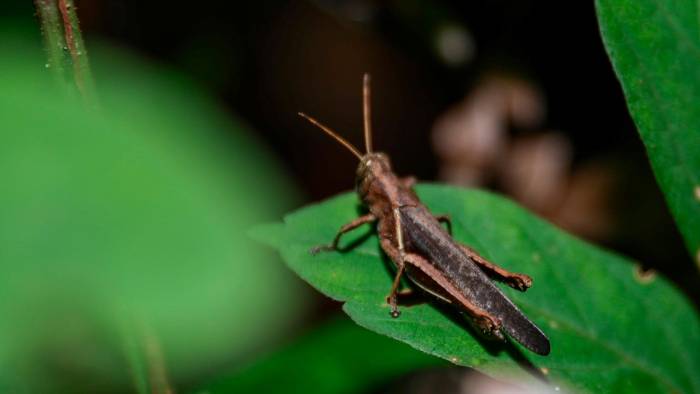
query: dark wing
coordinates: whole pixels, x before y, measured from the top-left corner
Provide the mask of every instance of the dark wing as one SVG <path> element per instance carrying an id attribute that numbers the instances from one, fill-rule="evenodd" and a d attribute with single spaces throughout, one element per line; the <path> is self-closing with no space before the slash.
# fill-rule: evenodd
<path id="1" fill-rule="evenodd" d="M 437 268 L 475 305 L 491 314 L 500 320 L 506 333 L 527 348 L 538 354 L 547 355 L 550 350 L 549 340 L 543 332 L 521 312 L 461 249 L 426 208 L 422 206 L 401 208 L 401 223 L 403 230 L 403 236 L 409 250 L 415 250 L 428 259 Z"/>

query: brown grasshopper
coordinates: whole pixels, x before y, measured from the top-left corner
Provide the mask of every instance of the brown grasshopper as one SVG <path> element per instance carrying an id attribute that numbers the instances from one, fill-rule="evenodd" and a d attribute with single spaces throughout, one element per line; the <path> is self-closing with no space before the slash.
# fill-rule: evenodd
<path id="1" fill-rule="evenodd" d="M 364 224 L 377 222 L 377 229 L 381 247 L 395 265 L 397 270 L 387 300 L 391 308 L 391 317 L 399 317 L 398 301 L 400 281 L 405 272 L 411 281 L 423 290 L 456 307 L 471 317 L 474 325 L 489 337 L 504 340 L 503 331 L 536 354 L 547 355 L 550 351 L 550 343 L 545 334 L 518 309 L 489 279 L 487 275 L 523 292 L 532 285 L 532 279 L 527 275 L 509 272 L 488 261 L 471 248 L 456 242 L 440 223 L 445 221 L 451 230 L 450 218 L 446 215 L 435 216 L 422 204 L 413 190 L 415 177 L 398 178 L 392 170 L 389 159 L 384 153 L 372 152 L 370 114 L 370 84 L 369 75 L 365 73 L 363 81 L 363 111 L 366 154 L 362 155 L 354 146 L 327 127 L 303 113 L 298 114 L 321 129 L 347 148 L 360 160 L 356 175 L 356 191 L 369 212 L 342 226 L 331 244 L 317 247 L 311 250 L 314 254 L 324 250 L 337 250 L 339 241 L 342 235 Z"/>

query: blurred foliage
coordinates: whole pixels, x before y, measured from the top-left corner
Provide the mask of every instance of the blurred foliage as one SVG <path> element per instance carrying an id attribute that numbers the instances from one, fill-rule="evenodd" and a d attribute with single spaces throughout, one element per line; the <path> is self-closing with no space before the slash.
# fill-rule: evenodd
<path id="1" fill-rule="evenodd" d="M 654 172 L 685 241 L 687 247 L 700 269 L 700 128 L 700 109 L 697 104 L 700 91 L 700 23 L 697 2 L 688 0 L 616 0 L 612 1 L 596 1 L 596 5 L 602 38 L 625 94 L 629 109 L 646 147 Z"/>
<path id="2" fill-rule="evenodd" d="M 273 392 L 283 389 L 288 393 L 355 393 L 366 392 L 391 379 L 421 368 L 449 365 L 447 363 L 392 340 L 366 330 L 345 319 L 337 319 L 319 327 L 294 343 L 248 366 L 223 377 L 199 390 L 200 394 L 232 393 Z"/>
<path id="3" fill-rule="evenodd" d="M 254 223 L 276 217 L 293 203 L 296 194 L 279 166 L 239 122 L 232 121 L 201 89 L 174 72 L 144 62 L 128 54 L 108 49 L 92 51 L 101 99 L 101 112 L 89 111 L 80 102 L 58 90 L 47 72 L 36 35 L 20 38 L 5 35 L 0 40 L 12 56 L 0 56 L 0 180 L 0 316 L 0 386 L 11 391 L 71 392 L 124 391 L 138 370 L 129 370 L 130 353 L 160 348 L 164 365 L 147 365 L 148 369 L 160 368 L 177 381 L 227 360 L 238 360 L 267 345 L 293 323 L 303 301 L 293 279 L 269 253 L 251 244 L 244 232 Z M 147 364 L 155 359 L 146 353 Z"/>
<path id="4" fill-rule="evenodd" d="M 419 196 L 433 212 L 451 214 L 455 239 L 473 247 L 485 257 L 511 271 L 528 273 L 533 279 L 533 287 L 524 293 L 502 286 L 506 294 L 548 334 L 553 349 L 549 357 L 538 356 L 513 343 L 502 345 L 481 340 L 469 330 L 466 318 L 443 306 L 426 304 L 404 308 L 399 319 L 391 319 L 386 299 L 393 277 L 382 260 L 378 240 L 371 226 L 344 236 L 342 245 L 352 245 L 348 251 L 312 255 L 309 251 L 313 246 L 330 242 L 340 226 L 358 216 L 357 196 L 345 194 L 287 215 L 283 223 L 257 227 L 255 236 L 277 249 L 291 268 L 321 292 L 344 303 L 344 311 L 361 326 L 405 342 L 418 349 L 461 365 L 474 367 L 497 377 L 516 378 L 521 382 L 533 381 L 527 370 L 544 371 L 553 385 L 600 393 L 641 392 L 700 392 L 700 377 L 696 372 L 700 366 L 700 322 L 688 300 L 662 276 L 643 276 L 631 261 L 574 238 L 505 199 L 489 193 L 435 185 L 423 185 L 418 188 Z"/>

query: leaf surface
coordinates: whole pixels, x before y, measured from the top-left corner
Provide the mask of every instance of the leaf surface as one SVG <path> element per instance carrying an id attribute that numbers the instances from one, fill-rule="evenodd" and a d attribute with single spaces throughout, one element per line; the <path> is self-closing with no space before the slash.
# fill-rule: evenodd
<path id="1" fill-rule="evenodd" d="M 535 355 L 516 344 L 502 346 L 479 339 L 470 331 L 464 317 L 436 303 L 404 307 L 399 319 L 392 319 L 385 301 L 393 276 L 392 269 L 382 256 L 374 230 L 369 226 L 344 236 L 342 245 L 352 245 L 346 252 L 329 252 L 314 256 L 309 253 L 311 247 L 329 242 L 340 226 L 358 215 L 358 202 L 354 194 L 344 194 L 285 216 L 284 222 L 259 226 L 253 232 L 254 237 L 276 248 L 293 271 L 330 298 L 345 302 L 343 309 L 359 325 L 404 342 L 418 349 L 461 365 L 474 367 L 498 377 L 527 377 L 523 364 L 542 372 L 557 387 L 597 392 L 700 392 L 700 352 L 692 350 L 700 348 L 700 324 L 695 310 L 679 291 L 663 277 L 641 278 L 633 262 L 572 237 L 506 199 L 486 192 L 435 185 L 420 185 L 417 190 L 421 198 L 434 213 L 452 215 L 454 238 L 473 247 L 485 257 L 507 269 L 532 275 L 534 286 L 524 294 L 501 285 L 506 294 L 550 337 L 553 352 L 545 357 Z"/>
<path id="2" fill-rule="evenodd" d="M 624 92 L 628 106 L 645 146 L 657 179 L 690 253 L 700 268 L 700 107 L 698 103 L 700 96 L 700 7 L 695 0 L 597 0 L 596 5 L 602 38 Z"/>

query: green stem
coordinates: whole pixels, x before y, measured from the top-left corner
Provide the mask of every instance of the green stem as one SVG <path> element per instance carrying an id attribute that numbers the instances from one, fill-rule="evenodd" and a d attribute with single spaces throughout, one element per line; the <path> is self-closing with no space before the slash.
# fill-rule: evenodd
<path id="1" fill-rule="evenodd" d="M 127 361 L 129 365 L 136 392 L 140 394 L 172 394 L 174 391 L 169 382 L 164 356 L 161 347 L 159 339 L 149 325 L 142 321 L 131 320 L 124 324 L 122 333 L 124 340 L 124 348 L 126 352 Z"/>
<path id="2" fill-rule="evenodd" d="M 65 85 L 67 77 L 64 50 L 66 47 L 62 25 L 56 3 L 52 0 L 35 0 L 38 15 L 41 25 L 48 61 L 46 65 L 58 82 Z"/>
<path id="3" fill-rule="evenodd" d="M 41 25 L 47 52 L 48 60 L 47 67 L 52 73 L 57 81 L 68 90 L 77 90 L 78 94 L 91 106 L 96 104 L 95 90 L 86 49 L 79 26 L 79 22 L 73 0 L 34 0 Z"/>

